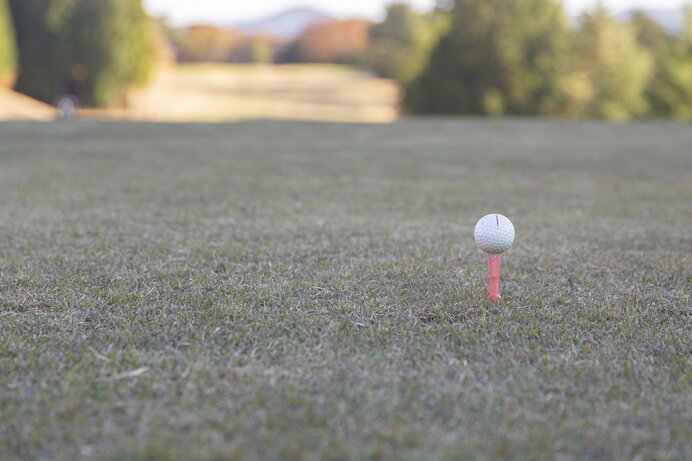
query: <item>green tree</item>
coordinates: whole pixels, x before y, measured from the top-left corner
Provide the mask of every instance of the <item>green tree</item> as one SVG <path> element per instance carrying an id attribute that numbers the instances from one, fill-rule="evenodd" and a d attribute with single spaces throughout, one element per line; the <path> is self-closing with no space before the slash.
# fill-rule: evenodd
<path id="1" fill-rule="evenodd" d="M 149 19 L 144 12 L 140 0 L 9 0 L 17 32 L 17 39 L 20 57 L 20 70 L 16 86 L 19 91 L 46 102 L 52 102 L 58 93 L 74 93 L 84 104 L 102 106 L 124 102 L 126 90 L 133 85 L 143 84 L 147 80 L 154 58 L 154 48 Z"/>
<path id="2" fill-rule="evenodd" d="M 0 0 L 0 86 L 8 85 L 13 78 L 16 67 L 16 49 L 14 28 L 12 22 L 8 5 L 6 0 Z"/>
<path id="3" fill-rule="evenodd" d="M 634 28 L 629 24 L 619 22 L 610 15 L 606 9 L 599 5 L 592 11 L 584 14 L 581 19 L 581 25 L 576 34 L 575 43 L 580 69 L 587 77 L 591 90 L 591 95 L 581 107 L 574 108 L 574 115 L 622 120 L 647 114 L 648 109 L 645 94 L 647 86 L 652 74 L 653 64 L 650 54 L 637 40 Z"/>
<path id="4" fill-rule="evenodd" d="M 554 114 L 564 110 L 564 90 L 569 61 L 570 39 L 566 16 L 560 3 L 553 0 L 465 0 L 456 2 L 452 12 L 452 24 L 448 33 L 439 41 L 424 72 L 407 88 L 405 104 L 410 111 L 417 113 L 478 114 L 496 115 L 509 114 Z"/>
<path id="5" fill-rule="evenodd" d="M 78 0 L 70 21 L 69 35 L 72 46 L 72 82 L 83 102 L 90 105 L 105 106 L 124 102 L 127 89 L 132 86 L 141 86 L 148 81 L 155 54 L 151 24 L 139 0 Z"/>
<path id="6" fill-rule="evenodd" d="M 654 73 L 647 86 L 645 94 L 649 109 L 646 115 L 656 117 L 670 117 L 688 120 L 692 118 L 692 8 L 688 5 L 686 9 L 686 20 L 682 34 L 676 37 L 668 35 L 656 22 L 642 13 L 638 13 L 632 18 L 631 23 L 640 44 L 649 50 L 654 60 Z"/>
<path id="7" fill-rule="evenodd" d="M 70 13 L 74 0 L 9 0 L 10 7 L 16 31 L 17 44 L 19 53 L 19 71 L 17 76 L 16 89 L 21 92 L 46 102 L 52 102 L 69 70 L 67 59 L 69 47 L 64 37 L 64 29 L 66 21 L 66 16 Z"/>
<path id="8" fill-rule="evenodd" d="M 425 16 L 417 13 L 407 4 L 399 3 L 392 3 L 387 8 L 387 14 L 384 21 L 371 27 L 369 31 L 369 43 L 365 59 L 370 68 L 381 76 L 394 79 L 403 84 L 407 84 L 418 77 L 427 64 L 428 58 L 445 25 L 445 14 L 437 13 Z"/>
<path id="9" fill-rule="evenodd" d="M 258 36 L 252 39 L 252 63 L 271 63 L 274 58 L 274 54 L 273 45 L 271 39 L 267 37 Z"/>
<path id="10" fill-rule="evenodd" d="M 631 27 L 639 43 L 653 53 L 669 53 L 674 43 L 674 38 L 670 35 L 653 19 L 643 11 L 636 11 L 630 20 Z"/>

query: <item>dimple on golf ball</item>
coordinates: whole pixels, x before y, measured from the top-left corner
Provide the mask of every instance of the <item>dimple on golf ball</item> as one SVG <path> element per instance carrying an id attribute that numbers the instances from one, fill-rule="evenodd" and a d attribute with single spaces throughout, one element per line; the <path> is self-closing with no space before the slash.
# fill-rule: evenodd
<path id="1" fill-rule="evenodd" d="M 501 254 L 508 250 L 514 242 L 515 232 L 513 225 L 507 217 L 499 214 L 489 214 L 480 219 L 476 225 L 474 231 L 474 238 L 477 246 L 487 253 L 492 254 Z"/>

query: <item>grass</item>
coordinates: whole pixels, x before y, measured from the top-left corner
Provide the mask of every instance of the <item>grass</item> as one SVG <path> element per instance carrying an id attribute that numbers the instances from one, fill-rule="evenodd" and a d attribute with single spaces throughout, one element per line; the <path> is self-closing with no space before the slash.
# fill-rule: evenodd
<path id="1" fill-rule="evenodd" d="M 83 117 L 124 118 L 143 121 L 174 122 L 213 122 L 234 120 L 261 119 L 320 120 L 336 122 L 379 123 L 393 121 L 399 117 L 398 105 L 400 90 L 394 81 L 378 78 L 364 70 L 346 66 L 312 64 L 304 65 L 262 65 L 205 63 L 160 67 L 154 74 L 152 82 L 144 89 L 131 95 L 129 109 L 123 110 L 112 109 L 106 110 L 85 109 L 80 112 Z"/>
<path id="2" fill-rule="evenodd" d="M 691 327 L 692 131 L 685 124 L 641 123 L 626 125 L 509 120 L 497 121 L 431 119 L 382 126 L 264 122 L 223 125 L 106 124 L 93 122 L 0 124 L 0 459 L 17 459 L 687 459 L 692 457 Z M 513 219 L 518 238 L 503 262 L 503 304 L 486 301 L 486 262 L 470 237 L 477 218 L 498 211 Z"/>

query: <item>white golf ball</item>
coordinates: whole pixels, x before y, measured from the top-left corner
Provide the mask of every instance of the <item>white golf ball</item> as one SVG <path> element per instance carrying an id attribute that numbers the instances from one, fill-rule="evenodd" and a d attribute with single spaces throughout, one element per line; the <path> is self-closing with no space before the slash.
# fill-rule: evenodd
<path id="1" fill-rule="evenodd" d="M 477 246 L 487 253 L 494 254 L 501 254 L 508 250 L 514 242 L 515 232 L 513 225 L 509 219 L 502 215 L 498 214 L 489 214 L 480 219 L 476 225 L 474 231 L 474 238 Z"/>

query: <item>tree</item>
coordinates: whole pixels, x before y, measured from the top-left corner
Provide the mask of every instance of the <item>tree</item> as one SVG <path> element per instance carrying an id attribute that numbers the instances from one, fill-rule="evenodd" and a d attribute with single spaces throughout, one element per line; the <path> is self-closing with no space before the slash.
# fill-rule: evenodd
<path id="1" fill-rule="evenodd" d="M 385 20 L 381 23 L 371 26 L 369 33 L 369 44 L 366 53 L 366 60 L 371 69 L 381 76 L 394 79 L 405 85 L 409 83 L 418 77 L 427 64 L 429 55 L 440 34 L 440 30 L 444 27 L 443 14 L 435 14 L 426 16 L 416 13 L 408 4 L 394 3 L 388 6 Z"/>
<path id="2" fill-rule="evenodd" d="M 692 118 L 692 7 L 688 6 L 686 10 L 686 20 L 682 34 L 677 37 L 670 36 L 654 21 L 643 13 L 638 13 L 633 16 L 631 23 L 640 44 L 648 49 L 654 60 L 654 72 L 646 87 L 645 94 L 649 109 L 646 115 L 656 117 L 670 117 L 688 120 Z"/>
<path id="3" fill-rule="evenodd" d="M 179 59 L 183 62 L 225 62 L 229 60 L 233 47 L 243 39 L 243 35 L 238 32 L 207 25 L 194 25 L 184 30 L 177 41 Z"/>
<path id="4" fill-rule="evenodd" d="M 232 48 L 227 60 L 228 62 L 237 63 L 269 63 L 274 61 L 277 50 L 280 46 L 278 41 L 275 37 L 267 35 L 244 35 L 238 41 L 233 44 Z"/>
<path id="5" fill-rule="evenodd" d="M 612 18 L 605 8 L 599 5 L 594 10 L 583 15 L 580 27 L 576 34 L 576 50 L 580 69 L 587 75 L 592 94 L 582 107 L 575 108 L 575 115 L 591 117 L 599 117 L 621 120 L 647 114 L 648 107 L 645 96 L 645 91 L 652 74 L 652 59 L 648 51 L 638 43 L 634 30 L 630 24 L 622 23 Z"/>
<path id="6" fill-rule="evenodd" d="M 70 21 L 69 36 L 72 47 L 72 79 L 78 94 L 84 103 L 99 106 L 124 103 L 127 89 L 132 86 L 141 86 L 148 81 L 154 57 L 153 31 L 148 17 L 142 8 L 140 0 L 78 0 Z M 82 75 L 77 75 L 76 69 L 82 69 Z"/>
<path id="7" fill-rule="evenodd" d="M 14 73 L 16 69 L 16 52 L 15 35 L 9 10 L 7 0 L 0 0 L 0 86 L 8 86 L 14 77 Z"/>
<path id="8" fill-rule="evenodd" d="M 154 58 L 154 49 L 150 23 L 141 5 L 141 0 L 9 0 L 17 32 L 17 41 L 20 54 L 20 70 L 16 86 L 19 91 L 46 102 L 51 102 L 59 93 L 72 93 L 89 105 L 105 106 L 124 102 L 127 89 L 134 85 L 141 85 L 147 80 Z"/>
<path id="9" fill-rule="evenodd" d="M 475 114 L 498 115 L 507 114 L 546 115 L 560 113 L 565 103 L 564 93 L 569 63 L 569 33 L 566 17 L 560 3 L 553 0 L 465 0 L 456 2 L 452 12 L 452 22 L 449 32 L 439 41 L 424 72 L 406 89 L 405 104 L 410 111 L 417 113 Z"/>
<path id="10" fill-rule="evenodd" d="M 66 75 L 69 75 L 69 66 L 67 62 L 69 47 L 65 39 L 63 30 L 66 25 L 66 14 L 72 7 L 73 0 L 9 0 L 10 7 L 16 31 L 17 43 L 19 54 L 19 69 L 16 85 L 16 90 L 46 102 L 52 102 Z"/>
<path id="11" fill-rule="evenodd" d="M 345 64 L 353 64 L 359 62 L 368 45 L 368 31 L 372 23 L 364 20 L 352 19 L 353 20 L 323 22 L 314 24 L 307 28 L 305 32 L 283 52 L 282 61 L 287 62 L 340 63 Z"/>
<path id="12" fill-rule="evenodd" d="M 669 53 L 674 43 L 674 38 L 670 35 L 653 19 L 643 11 L 635 11 L 630 20 L 631 28 L 639 44 L 646 48 L 654 54 L 661 53 Z"/>
<path id="13" fill-rule="evenodd" d="M 251 62 L 256 63 L 271 63 L 274 58 L 274 46 L 273 41 L 270 37 L 254 36 L 252 42 Z"/>

